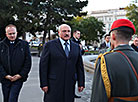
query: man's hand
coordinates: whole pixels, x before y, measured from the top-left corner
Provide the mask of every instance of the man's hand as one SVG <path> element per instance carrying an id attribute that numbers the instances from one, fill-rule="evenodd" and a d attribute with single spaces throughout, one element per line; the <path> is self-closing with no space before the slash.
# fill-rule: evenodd
<path id="1" fill-rule="evenodd" d="M 48 92 L 48 86 L 46 86 L 41 89 L 46 93 Z"/>
<path id="2" fill-rule="evenodd" d="M 15 81 L 21 78 L 22 77 L 18 74 L 17 74 L 13 76 L 11 80 L 11 81 Z"/>
<path id="3" fill-rule="evenodd" d="M 79 43 L 80 49 L 82 49 L 82 45 L 80 44 Z"/>
<path id="4" fill-rule="evenodd" d="M 78 91 L 81 92 L 83 91 L 84 87 L 80 86 L 82 87 L 78 87 Z"/>
<path id="5" fill-rule="evenodd" d="M 12 80 L 12 76 L 10 75 L 6 75 L 5 78 L 9 80 Z"/>

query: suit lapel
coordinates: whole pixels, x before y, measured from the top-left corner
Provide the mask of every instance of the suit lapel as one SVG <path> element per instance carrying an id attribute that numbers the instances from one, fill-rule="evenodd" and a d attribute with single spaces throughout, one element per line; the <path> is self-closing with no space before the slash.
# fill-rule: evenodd
<path id="1" fill-rule="evenodd" d="M 56 42 L 56 46 L 59 51 L 66 57 L 67 57 L 61 43 L 59 39 L 57 39 Z M 74 48 L 72 41 L 70 39 L 70 49 L 68 58 L 70 58 L 73 52 L 73 46 Z"/>
<path id="2" fill-rule="evenodd" d="M 68 58 L 70 58 L 73 52 L 72 53 L 73 48 L 73 44 L 71 40 L 70 41 L 70 50 Z"/>

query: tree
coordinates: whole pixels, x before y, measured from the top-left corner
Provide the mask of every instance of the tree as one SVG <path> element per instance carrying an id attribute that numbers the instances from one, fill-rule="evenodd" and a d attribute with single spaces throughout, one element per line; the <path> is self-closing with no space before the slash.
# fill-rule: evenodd
<path id="1" fill-rule="evenodd" d="M 63 23 L 64 23 L 68 20 L 71 20 L 73 16 L 79 15 L 81 10 L 82 10 L 83 7 L 87 5 L 88 1 L 89 0 L 84 1 L 72 0 L 50 0 L 42 2 L 42 0 L 41 1 L 40 5 L 41 4 L 39 7 L 40 11 L 42 11 L 41 14 L 38 15 L 45 15 L 45 18 L 44 16 L 42 17 L 41 18 L 41 28 L 43 28 L 44 32 L 44 38 L 43 36 L 44 40 L 47 33 L 50 30 L 56 31 L 57 26 L 58 26 Z"/>
<path id="2" fill-rule="evenodd" d="M 33 19 L 31 11 L 33 11 L 33 9 L 32 5 L 29 4 L 30 1 L 28 0 L 29 1 L 25 0 L 0 0 L 1 5 L 0 8 L 0 33 L 1 37 L 5 37 L 5 30 L 4 30 L 6 26 L 6 25 L 11 24 L 15 24 L 17 26 L 18 32 L 18 36 L 20 36 L 24 34 L 26 33 L 24 32 L 28 32 L 31 28 L 32 30 L 32 19 Z"/>
<path id="3" fill-rule="evenodd" d="M 127 12 L 126 17 L 127 15 L 128 19 L 130 19 L 132 21 L 136 28 L 136 34 L 138 34 L 138 8 L 135 4 L 131 4 L 125 8 Z"/>
<path id="4" fill-rule="evenodd" d="M 100 40 L 105 33 L 103 29 L 104 25 L 103 22 L 99 21 L 94 17 L 76 17 L 78 18 L 74 18 L 71 22 L 69 22 L 72 26 L 72 28 L 80 30 L 82 34 L 82 38 L 80 39 L 87 41 L 85 42 L 90 42 L 95 40 L 98 41 L 99 41 L 99 38 Z"/>
<path id="5" fill-rule="evenodd" d="M 80 12 L 84 6 L 87 6 L 88 0 L 83 1 L 73 0 L 4 0 L 0 0 L 1 5 L 3 5 L 0 8 L 0 21 L 1 23 L 0 28 L 2 28 L 2 32 L 0 33 L 4 34 L 4 32 L 3 32 L 6 25 L 10 23 L 16 24 L 18 28 L 19 34 L 24 34 L 25 32 L 29 32 L 33 34 L 38 31 L 44 31 L 44 40 L 45 38 L 47 33 L 50 30 L 56 31 L 57 26 L 61 24 L 62 23 L 66 22 L 66 20 L 71 20 L 73 16 L 79 15 L 80 13 Z"/>

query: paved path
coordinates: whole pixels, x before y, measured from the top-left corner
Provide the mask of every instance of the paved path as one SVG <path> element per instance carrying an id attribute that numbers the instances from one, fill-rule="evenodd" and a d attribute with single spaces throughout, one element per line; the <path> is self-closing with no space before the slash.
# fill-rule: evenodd
<path id="1" fill-rule="evenodd" d="M 19 101 L 20 102 L 44 102 L 42 101 L 43 93 L 40 89 L 39 85 L 38 70 L 39 58 L 37 57 L 32 57 L 33 62 L 32 64 L 32 68 L 27 82 L 25 82 L 20 94 Z M 82 97 L 83 98 L 77 99 L 75 99 L 75 102 L 90 102 L 91 89 L 92 83 L 93 73 L 87 72 L 85 70 L 86 82 L 86 86 L 85 90 L 81 93 L 78 93 L 76 90 L 77 95 L 81 95 Z M 1 87 L 0 85 L 0 102 L 2 102 L 2 98 Z"/>

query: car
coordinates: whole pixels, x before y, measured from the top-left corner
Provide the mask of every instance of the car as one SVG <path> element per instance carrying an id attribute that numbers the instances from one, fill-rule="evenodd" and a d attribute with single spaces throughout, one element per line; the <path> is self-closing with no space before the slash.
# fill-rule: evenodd
<path id="1" fill-rule="evenodd" d="M 88 50 L 87 46 L 83 46 L 84 51 L 87 52 L 88 52 Z"/>
<path id="2" fill-rule="evenodd" d="M 30 47 L 39 47 L 40 42 L 38 41 L 32 41 L 29 43 Z"/>
<path id="3" fill-rule="evenodd" d="M 42 51 L 43 47 L 43 43 L 39 41 L 40 42 L 36 41 L 32 41 L 29 43 L 31 54 L 35 54 L 36 55 L 37 54 L 40 58 Z"/>

